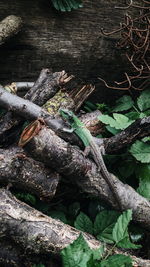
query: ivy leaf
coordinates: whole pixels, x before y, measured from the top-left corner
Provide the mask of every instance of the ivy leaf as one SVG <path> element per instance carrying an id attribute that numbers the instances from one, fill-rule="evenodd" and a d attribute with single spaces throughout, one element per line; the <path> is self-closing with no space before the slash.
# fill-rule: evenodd
<path id="1" fill-rule="evenodd" d="M 64 267 L 83 267 L 87 267 L 87 264 L 91 257 L 92 253 L 92 252 L 88 245 L 84 239 L 81 233 L 78 238 L 71 244 L 62 250 L 61 253 L 63 264 Z"/>
<path id="2" fill-rule="evenodd" d="M 132 155 L 139 161 L 143 163 L 150 163 L 150 145 L 141 141 L 137 141 L 131 146 L 130 150 L 129 150 Z"/>
<path id="3" fill-rule="evenodd" d="M 96 235 L 97 239 L 111 244 L 114 243 L 112 235 L 112 231 L 117 219 L 119 215 L 119 213 L 114 211 L 106 211 L 106 210 L 97 214 L 96 218 L 94 222 L 94 234 Z"/>
<path id="4" fill-rule="evenodd" d="M 124 96 L 120 98 L 116 101 L 116 105 L 115 106 L 112 110 L 113 112 L 124 111 L 130 109 L 133 105 L 134 103 L 131 97 L 127 95 L 124 95 Z"/>
<path id="5" fill-rule="evenodd" d="M 139 181 L 139 186 L 137 190 L 138 193 L 144 197 L 150 200 L 150 164 L 141 164 L 137 170 L 136 175 L 138 177 Z"/>
<path id="6" fill-rule="evenodd" d="M 134 120 L 130 120 L 129 118 L 124 115 L 116 113 L 113 113 L 113 117 L 115 118 L 110 117 L 112 116 L 106 115 L 102 115 L 98 116 L 98 119 L 104 123 L 109 125 L 114 128 L 123 130 L 124 129 L 128 127 L 128 126 L 134 122 Z"/>
<path id="7" fill-rule="evenodd" d="M 74 223 L 75 228 L 79 229 L 79 230 L 87 232 L 91 234 L 93 234 L 93 224 L 89 217 L 85 214 L 82 212 L 80 212 L 80 213 L 77 217 Z"/>
<path id="8" fill-rule="evenodd" d="M 150 108 L 150 90 L 148 89 L 149 90 L 144 90 L 141 94 L 137 100 L 137 104 L 140 110 L 142 111 L 146 110 Z"/>
<path id="9" fill-rule="evenodd" d="M 98 266 L 101 267 L 132 267 L 132 259 L 128 256 L 123 255 L 119 254 L 116 255 L 114 255 L 107 258 L 109 259 L 101 261 L 100 265 Z"/>

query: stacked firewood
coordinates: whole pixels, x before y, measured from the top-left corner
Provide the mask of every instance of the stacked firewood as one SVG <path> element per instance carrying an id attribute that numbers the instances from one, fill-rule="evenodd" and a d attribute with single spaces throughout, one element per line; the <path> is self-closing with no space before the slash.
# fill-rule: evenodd
<path id="1" fill-rule="evenodd" d="M 50 261 L 51 255 L 59 259 L 60 251 L 78 237 L 80 231 L 59 221 L 47 216 L 23 202 L 19 201 L 13 194 L 11 189 L 18 189 L 35 195 L 40 199 L 50 203 L 57 193 L 57 191 L 61 192 L 61 182 L 69 184 L 71 189 L 74 184 L 86 194 L 104 200 L 115 209 L 118 209 L 113 195 L 98 169 L 94 161 L 84 155 L 82 151 L 83 147 L 82 143 L 74 133 L 65 132 L 64 129 L 70 126 L 59 116 L 59 109 L 63 107 L 77 112 L 80 108 L 84 101 L 95 89 L 91 84 L 85 84 L 63 71 L 54 73 L 49 69 L 43 69 L 40 74 L 36 82 L 29 88 L 29 83 L 22 85 L 28 89 L 25 95 L 21 97 L 16 94 L 17 88 L 19 93 L 20 84 L 15 83 L 5 86 L 0 86 L 0 107 L 1 111 L 0 124 L 0 182 L 1 186 L 0 203 L 0 227 L 1 231 L 0 242 L 1 246 L 0 255 L 0 264 L 3 266 L 32 266 L 32 263 L 38 263 L 42 257 L 49 267 L 51 265 Z M 136 192 L 131 187 L 124 184 L 113 175 L 112 176 L 115 186 L 122 203 L 124 211 L 129 208 L 133 210 L 133 219 L 147 229 L 150 230 L 150 203 Z M 136 121 L 124 131 L 113 137 L 104 139 L 103 142 L 106 153 L 114 153 L 141 137 L 150 135 L 150 116 Z M 81 118 L 89 128 L 92 127 L 92 134 L 97 133 L 102 131 L 102 126 L 96 118 L 101 111 L 97 111 L 88 115 L 82 114 Z M 97 248 L 101 245 L 93 236 L 86 233 L 83 234 L 90 247 Z M 136 266 L 149 266 L 150 262 L 134 257 L 132 258 Z M 115 248 L 116 253 L 125 253 Z M 99 144 L 98 139 L 94 140 Z"/>

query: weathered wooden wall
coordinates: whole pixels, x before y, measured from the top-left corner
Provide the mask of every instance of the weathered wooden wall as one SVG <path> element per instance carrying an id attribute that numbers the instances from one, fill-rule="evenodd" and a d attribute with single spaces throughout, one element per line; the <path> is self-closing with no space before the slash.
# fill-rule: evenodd
<path id="1" fill-rule="evenodd" d="M 41 69 L 47 67 L 52 67 L 54 71 L 65 69 L 71 73 L 86 79 L 96 81 L 98 76 L 111 80 L 119 78 L 120 70 L 121 58 L 118 51 L 115 47 L 116 38 L 108 37 L 103 38 L 99 30 L 102 27 L 109 31 L 118 27 L 123 18 L 125 10 L 115 9 L 115 5 L 124 5 L 124 0 L 83 0 L 84 8 L 68 13 L 57 12 L 52 6 L 50 0 L 8 0 L 6 1 L 0 0 L 0 20 L 7 16 L 12 14 L 21 16 L 24 22 L 24 26 L 19 34 L 0 47 L 0 82 L 12 81 L 35 80 Z M 101 82 L 97 85 L 102 98 L 109 94 L 111 95 L 115 92 L 110 89 L 106 89 Z"/>

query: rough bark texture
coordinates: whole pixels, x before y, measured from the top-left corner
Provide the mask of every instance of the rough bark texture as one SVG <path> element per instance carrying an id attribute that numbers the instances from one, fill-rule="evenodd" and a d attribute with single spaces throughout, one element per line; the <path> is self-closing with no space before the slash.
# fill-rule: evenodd
<path id="1" fill-rule="evenodd" d="M 20 17 L 15 16 L 11 15 L 12 16 L 9 16 L 2 21 L 0 23 L 0 46 L 3 43 L 9 38 L 15 34 L 20 30 L 22 23 L 22 21 Z"/>
<path id="2" fill-rule="evenodd" d="M 113 197 L 113 195 L 108 186 L 103 178 L 102 174 L 98 170 L 94 162 L 86 158 L 81 151 L 71 146 L 60 138 L 52 131 L 45 127 L 40 131 L 38 135 L 33 138 L 25 147 L 32 157 L 46 164 L 46 165 L 58 170 L 59 173 L 64 175 L 69 178 L 72 183 L 76 183 L 83 191 L 89 194 L 93 197 L 101 198 L 105 200 L 112 206 L 116 209 L 119 207 Z M 114 176 L 111 177 L 111 179 L 115 186 L 121 201 L 123 210 L 132 209 L 133 213 L 133 219 L 139 223 L 143 227 L 150 229 L 150 202 L 143 197 L 138 194 L 133 188 L 123 183 Z"/>
<path id="3" fill-rule="evenodd" d="M 112 37 L 103 37 L 100 32 L 101 27 L 109 31 L 118 27 L 123 20 L 124 14 L 127 10 L 116 9 L 115 6 L 124 5 L 124 0 L 97 0 L 93 1 L 89 0 L 84 0 L 84 7 L 80 9 L 71 12 L 65 13 L 58 12 L 53 8 L 50 0 L 38 0 L 34 1 L 26 0 L 9 0 L 0 2 L 0 18 L 2 19 L 6 16 L 12 14 L 21 16 L 24 22 L 24 26 L 21 32 L 0 49 L 0 67 L 1 71 L 0 76 L 0 81 L 18 81 L 35 80 L 40 70 L 44 67 L 52 67 L 56 72 L 64 69 L 68 72 L 86 79 L 98 82 L 97 89 L 103 102 L 103 99 L 108 100 L 108 95 L 112 96 L 115 91 L 106 88 L 103 83 L 97 80 L 98 76 L 111 80 L 116 80 L 119 76 L 124 65 L 121 61 L 120 53 L 115 46 L 117 35 Z M 128 13 L 135 11 L 132 8 Z"/>
<path id="4" fill-rule="evenodd" d="M 36 195 L 37 197 L 46 201 L 50 201 L 55 194 L 60 178 L 59 174 L 47 168 L 41 163 L 36 161 L 31 158 L 27 157 L 27 156 L 21 148 L 14 146 L 7 150 L 0 149 L 0 185 L 6 185 L 10 184 L 14 187 Z"/>
<path id="5" fill-rule="evenodd" d="M 0 234 L 4 236 L 9 236 L 13 242 L 17 243 L 27 254 L 41 254 L 46 256 L 50 256 L 50 252 L 54 256 L 58 255 L 62 249 L 74 241 L 79 235 L 80 231 L 58 220 L 53 219 L 32 208 L 26 204 L 22 203 L 14 197 L 7 190 L 1 189 L 0 192 Z M 89 246 L 94 249 L 98 248 L 102 244 L 96 240 L 93 236 L 86 233 L 82 233 Z M 131 256 L 135 265 L 133 266 L 146 267 L 150 267 L 150 260 L 143 260 L 134 256 Z M 127 254 L 116 248 L 112 251 L 115 253 Z M 105 251 L 109 251 L 110 247 L 106 245 Z"/>

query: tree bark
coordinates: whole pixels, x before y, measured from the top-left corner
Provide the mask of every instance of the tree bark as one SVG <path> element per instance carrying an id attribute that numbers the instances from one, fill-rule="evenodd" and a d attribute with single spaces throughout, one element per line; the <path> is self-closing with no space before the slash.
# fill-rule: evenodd
<path id="1" fill-rule="evenodd" d="M 80 150 L 73 147 L 64 141 L 60 138 L 51 130 L 43 127 L 41 131 L 36 136 L 32 138 L 30 142 L 25 145 L 25 148 L 32 157 L 55 169 L 61 174 L 65 175 L 66 177 L 70 179 L 70 182 L 75 183 L 85 192 L 91 195 L 92 197 L 101 198 L 108 202 L 112 206 L 116 209 L 118 209 L 118 206 L 109 187 L 103 178 L 97 167 L 94 162 L 86 158 Z M 133 188 L 123 183 L 114 176 L 110 175 L 110 178 L 115 187 L 121 202 L 123 210 L 132 209 L 133 213 L 133 219 L 147 229 L 150 229 L 150 202 L 143 197 L 138 194 Z"/>
<path id="2" fill-rule="evenodd" d="M 0 149 L 0 185 L 7 185 L 9 184 L 15 188 L 21 189 L 23 191 L 31 193 L 35 195 L 42 200 L 49 201 L 54 197 L 57 189 L 57 187 L 60 181 L 60 175 L 54 171 L 53 172 L 50 168 L 46 168 L 42 163 L 38 162 L 27 156 L 21 148 L 15 146 L 6 150 Z"/>
<path id="3" fill-rule="evenodd" d="M 21 18 L 13 15 L 6 17 L 5 19 L 0 22 L 0 45 L 4 43 L 7 39 L 11 37 L 15 34 L 17 34 L 19 30 L 20 30 L 22 25 L 22 21 Z"/>
<path id="4" fill-rule="evenodd" d="M 45 215 L 40 212 L 21 202 L 11 195 L 12 194 L 8 191 L 0 188 L 0 231 L 1 235 L 5 236 L 9 236 L 13 242 L 18 244 L 27 254 L 32 255 L 32 254 L 50 256 L 50 252 L 54 256 L 60 255 L 60 251 L 65 247 L 73 242 L 79 235 L 82 232 L 60 221 L 59 221 Z M 95 249 L 101 246 L 101 242 L 97 241 L 91 234 L 83 233 L 83 235 L 88 244 L 91 248 Z M 136 264 L 141 267 L 148 267 L 150 263 L 150 260 L 143 260 L 134 256 L 131 256 L 134 264 Z M 116 248 L 112 251 L 115 253 L 127 254 Z M 106 246 L 105 252 L 108 252 L 110 249 L 110 245 Z"/>
<path id="5" fill-rule="evenodd" d="M 102 35 L 100 29 L 103 28 L 108 32 L 120 27 L 120 23 L 124 23 L 124 15 L 127 9 L 118 9 L 114 6 L 125 6 L 124 0 L 94 0 L 96 1 L 86 0 L 83 3 L 84 7 L 74 11 L 62 13 L 55 10 L 50 1 L 36 0 L 37 1 L 14 0 L 12 5 L 12 0 L 0 1 L 0 16 L 2 17 L 9 13 L 18 14 L 22 17 L 24 24 L 22 31 L 12 40 L 0 49 L 0 70 L 1 68 L 0 79 L 1 82 L 12 81 L 31 81 L 35 80 L 39 72 L 44 66 L 50 68 L 50 67 L 57 71 L 64 69 L 68 72 L 91 82 L 96 82 L 97 86 L 97 102 L 112 101 L 113 97 L 120 95 L 118 91 L 107 89 L 102 82 L 100 82 L 96 77 L 102 77 L 110 82 L 116 80 L 127 70 L 126 63 L 124 59 L 124 51 L 119 52 L 115 45 L 119 38 L 119 34 L 107 37 Z M 127 11 L 132 15 L 137 11 L 131 8 Z"/>
<path id="6" fill-rule="evenodd" d="M 77 145 L 82 147 L 82 143 L 77 136 L 73 133 L 69 133 L 69 134 L 63 131 L 63 127 L 67 127 L 67 125 L 60 119 L 53 119 L 53 118 L 50 114 L 40 107 L 29 101 L 21 98 L 15 95 L 13 95 L 6 91 L 1 87 L 0 88 L 0 103 L 1 107 L 11 110 L 15 113 L 18 114 L 26 119 L 35 120 L 39 118 L 43 118 L 48 126 L 62 138 L 72 144 L 77 144 Z M 104 144 L 106 153 L 114 153 L 114 152 L 119 150 L 127 145 L 132 143 L 139 138 L 142 138 L 149 135 L 150 133 L 150 117 L 145 117 L 147 118 L 140 119 L 136 121 L 126 129 L 120 133 L 110 138 L 104 139 Z M 95 139 L 98 143 L 99 143 L 99 139 Z M 6 121 L 11 121 L 7 119 L 6 119 Z"/>

